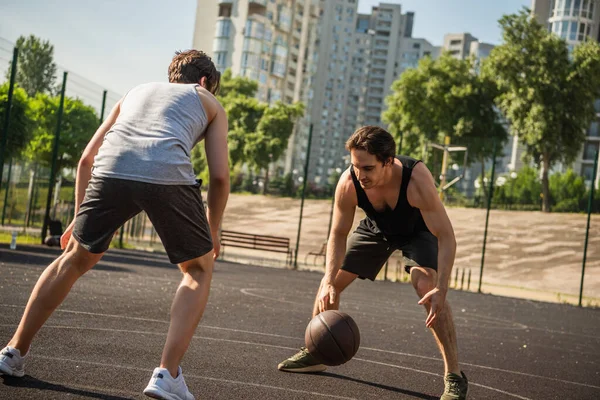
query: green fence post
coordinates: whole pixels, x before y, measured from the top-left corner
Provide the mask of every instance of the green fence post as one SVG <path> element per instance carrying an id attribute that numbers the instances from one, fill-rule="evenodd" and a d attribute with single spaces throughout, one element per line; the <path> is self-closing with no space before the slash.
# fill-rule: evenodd
<path id="1" fill-rule="evenodd" d="M 493 149 L 492 166 L 490 181 L 490 185 L 488 193 L 487 209 L 486 214 L 485 226 L 482 253 L 480 271 L 479 281 L 478 288 L 478 293 L 481 293 L 482 281 L 484 265 L 487 238 L 489 219 L 489 217 L 493 195 L 493 191 L 495 174 L 495 169 L 497 150 L 497 145 L 494 139 Z"/>
<path id="2" fill-rule="evenodd" d="M 12 105 L 12 101 L 16 77 L 18 54 L 18 48 L 15 47 L 13 51 L 13 57 L 11 67 L 11 71 L 8 95 L 4 121 L 2 131 L 2 137 L 0 143 L 0 188 L 1 190 L 4 161 L 4 157 L 5 149 L 8 137 L 8 132 Z M 9 185 L 7 180 L 7 189 Z"/>
<path id="3" fill-rule="evenodd" d="M 294 255 L 293 268 L 297 270 L 297 259 L 298 255 L 301 232 L 302 219 L 303 215 L 303 210 L 305 197 L 305 193 L 307 184 L 308 176 L 309 161 L 310 157 L 311 145 L 313 129 L 312 123 L 309 128 L 309 132 L 307 148 L 305 164 L 304 173 L 303 184 L 301 198 L 300 214 L 297 235 L 296 246 Z"/>
<path id="4" fill-rule="evenodd" d="M 63 74 L 63 80 L 60 101 L 57 116 L 57 123 L 54 141 L 52 161 L 50 174 L 47 200 L 45 214 L 42 223 L 41 240 L 41 244 L 44 244 L 44 238 L 46 237 L 50 215 L 50 210 L 54 185 L 55 185 L 57 162 L 60 139 L 60 133 L 64 106 L 64 102 L 67 78 L 68 73 L 65 71 Z"/>
<path id="5" fill-rule="evenodd" d="M 585 267 L 587 255 L 588 240 L 589 238 L 590 220 L 593 206 L 595 183 L 597 174 L 598 166 L 598 160 L 600 152 L 596 150 L 595 159 L 593 173 L 593 177 L 591 183 L 590 193 L 588 201 L 588 211 L 586 231 L 584 246 L 584 250 L 583 257 L 581 277 L 579 299 L 578 305 L 581 307 L 582 305 L 582 298 L 584 281 Z"/>

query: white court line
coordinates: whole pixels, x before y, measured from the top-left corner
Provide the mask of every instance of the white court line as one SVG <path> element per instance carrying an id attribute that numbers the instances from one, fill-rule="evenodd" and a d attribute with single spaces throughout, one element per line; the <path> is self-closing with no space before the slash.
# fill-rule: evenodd
<path id="1" fill-rule="evenodd" d="M 184 377 L 188 379 L 192 378 L 226 383 L 230 384 L 250 386 L 283 391 L 331 398 L 349 400 L 358 400 L 355 398 L 328 394 L 310 391 L 301 390 L 262 384 L 225 379 L 191 374 L 186 373 Z M 152 373 L 151 369 L 137 367 L 96 362 L 63 358 L 36 355 L 36 358 L 39 358 L 51 360 L 94 365 L 111 368 L 116 368 L 147 372 Z"/>
<path id="2" fill-rule="evenodd" d="M 434 373 L 430 372 L 403 366 L 375 361 L 368 360 L 354 357 L 353 359 L 356 360 L 374 364 L 379 365 L 408 370 L 438 377 L 441 375 Z M 532 400 L 532 399 L 511 393 L 485 385 L 479 384 L 469 381 L 470 385 L 481 387 L 490 390 L 494 391 L 513 397 L 524 400 Z"/>
<path id="3" fill-rule="evenodd" d="M 140 321 L 153 322 L 164 324 L 169 324 L 170 322 L 166 320 L 153 319 L 149 318 L 137 317 L 133 317 L 122 315 L 105 314 L 90 312 L 72 310 L 58 309 L 54 312 L 59 312 L 84 315 L 98 316 L 121 319 L 128 319 Z M 200 324 L 199 327 L 218 330 L 232 331 L 236 332 L 260 335 L 281 338 L 298 340 L 298 338 L 296 337 L 260 332 L 249 331 L 230 328 L 220 327 L 205 325 Z M 24 306 L 12 305 L 6 305 L 0 304 L 0 307 L 19 308 L 25 308 Z"/>
<path id="4" fill-rule="evenodd" d="M 342 399 L 351 399 L 347 397 L 329 395 L 313 392 L 302 391 L 247 382 L 232 381 L 223 379 L 186 374 L 185 376 L 218 381 L 262 387 L 311 394 Z M 154 332 L 136 331 L 119 329 L 103 328 L 74 327 L 66 326 L 46 326 L 46 328 L 84 330 L 91 330 L 143 334 L 149 334 L 166 336 L 166 334 Z M 443 377 L 439 374 L 408 367 L 368 360 L 360 358 L 354 357 L 354 360 L 395 368 L 408 370 L 438 377 Z M 295 348 L 251 342 L 217 338 L 211 338 L 199 336 L 194 336 L 195 339 L 203 339 L 253 345 L 270 347 L 293 350 L 297 350 Z M 103 366 L 108 366 L 147 371 L 146 369 L 126 366 L 112 365 L 102 363 L 51 357 L 34 355 L 35 357 L 60 360 L 65 361 L 77 362 Z M 471 385 L 478 386 L 489 390 L 496 391 L 514 397 L 525 400 L 531 400 L 531 399 L 507 392 L 495 388 L 480 384 L 470 382 Z M 6 326 L 4 323 L 0 326 Z"/>
<path id="5" fill-rule="evenodd" d="M 542 376 L 515 371 L 508 370 L 485 366 L 463 362 L 462 365 L 467 365 L 473 367 L 515 374 L 540 379 L 545 379 L 563 383 L 599 389 L 600 387 L 592 385 Z M 166 336 L 166 333 L 147 331 L 141 331 L 106 328 L 80 327 L 53 325 L 48 326 L 44 326 L 45 328 L 62 329 L 87 330 L 130 333 L 133 334 L 147 334 L 161 336 Z M 277 345 L 228 339 L 207 337 L 195 335 L 193 339 L 200 339 L 250 345 L 257 345 L 265 347 L 275 348 L 287 350 L 297 350 L 297 348 Z M 400 352 L 365 347 L 361 347 L 360 350 L 372 351 L 424 359 L 442 362 L 442 360 L 434 357 L 423 356 Z M 353 359 L 366 362 L 390 366 L 397 368 L 410 370 L 436 376 L 442 376 L 438 374 L 407 367 L 373 361 L 355 357 Z M 479 386 L 493 390 L 499 390 L 484 385 L 478 384 L 472 382 L 474 386 Z M 13 326 L 8 324 L 0 324 L 2 326 Z"/>
<path id="6" fill-rule="evenodd" d="M 527 325 L 520 323 L 502 319 L 474 314 L 469 314 L 468 316 L 456 315 L 455 313 L 455 319 L 470 319 L 485 323 L 501 325 L 485 326 L 480 326 L 478 328 L 500 330 L 524 330 L 529 328 Z M 392 316 L 393 319 L 399 319 L 423 322 L 426 318 L 426 313 L 413 310 L 403 309 L 400 305 L 396 308 L 390 307 L 381 307 L 378 305 L 371 305 L 356 301 L 351 300 L 345 302 L 348 304 L 352 304 L 365 305 L 379 309 L 383 308 L 391 310 L 400 310 L 407 313 L 423 315 L 423 318 L 414 318 L 403 316 Z M 304 306 L 304 304 L 298 302 L 273 298 L 265 295 L 254 293 L 251 291 L 275 291 L 275 289 L 261 288 L 244 288 L 239 291 L 246 295 L 269 300 L 280 303 L 285 303 L 300 306 Z M 353 310 L 353 311 L 369 315 L 374 315 L 373 312 L 358 310 Z M 462 324 L 456 323 L 456 325 L 463 326 L 470 326 L 467 324 Z"/>
<path id="7" fill-rule="evenodd" d="M 461 362 L 461 364 L 484 369 L 531 377 L 538 379 L 542 379 L 580 386 L 588 387 L 600 390 L 600 386 L 596 386 L 588 384 L 549 377 L 508 370 L 475 364 Z M 102 314 L 98 313 L 57 309 L 58 312 L 81 314 L 114 318 L 129 319 L 164 323 L 168 325 L 168 321 L 136 317 L 129 317 L 121 315 Z M 424 359 L 431 360 L 442 361 L 438 358 L 413 354 L 366 347 L 360 347 L 360 349 Z M 300 338 L 273 334 L 229 328 L 212 327 L 201 325 L 199 326 L 225 330 L 235 332 L 244 333 L 267 336 L 272 336 L 297 340 L 303 340 Z M 79 327 L 57 326 L 66 329 L 87 329 L 96 330 L 119 331 L 126 332 L 164 335 L 166 333 L 141 331 L 133 331 L 105 328 L 87 328 Z M 258 344 L 251 342 L 239 341 L 228 339 L 221 339 L 195 336 L 195 337 L 210 340 L 226 341 L 243 344 Z M 286 349 L 297 350 L 297 348 L 265 344 L 261 344 L 262 346 Z M 11 305 L 0 305 L 0 307 L 25 308 L 21 306 Z M 5 326 L 10 327 L 15 326 L 10 324 L 0 324 L 0 326 Z"/>
<path id="8" fill-rule="evenodd" d="M 465 365 L 478 368 L 519 375 L 535 378 L 541 379 L 545 379 L 554 381 L 562 383 L 570 384 L 598 389 L 600 389 L 600 386 L 597 386 L 588 384 L 565 380 L 537 375 L 516 371 L 509 370 L 493 367 L 486 366 L 464 362 L 460 362 L 461 365 Z M 443 360 L 439 358 L 412 354 L 394 351 L 373 348 L 365 347 L 360 346 L 360 350 L 365 350 L 378 352 L 387 353 L 409 357 L 418 358 L 443 362 Z"/>

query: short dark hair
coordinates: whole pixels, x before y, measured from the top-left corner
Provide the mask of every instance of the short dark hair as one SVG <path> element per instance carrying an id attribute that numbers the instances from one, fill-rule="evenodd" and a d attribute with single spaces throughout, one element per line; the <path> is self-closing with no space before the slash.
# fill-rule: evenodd
<path id="1" fill-rule="evenodd" d="M 364 126 L 357 129 L 346 142 L 346 149 L 349 151 L 355 149 L 367 151 L 368 153 L 376 156 L 377 160 L 385 164 L 389 159 L 394 157 L 396 153 L 396 146 L 395 141 L 391 134 L 383 128 L 376 126 Z"/>
<path id="2" fill-rule="evenodd" d="M 216 95 L 219 91 L 221 74 L 216 68 L 211 58 L 204 52 L 197 50 L 187 50 L 185 51 L 176 51 L 175 55 L 172 60 L 169 66 L 168 71 L 169 82 L 176 83 L 198 83 L 204 77 L 206 77 L 207 90 Z"/>

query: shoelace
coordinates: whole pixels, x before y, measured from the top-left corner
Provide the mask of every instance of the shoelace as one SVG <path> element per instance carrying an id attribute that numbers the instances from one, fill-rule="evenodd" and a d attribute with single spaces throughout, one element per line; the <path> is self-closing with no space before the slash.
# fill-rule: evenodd
<path id="1" fill-rule="evenodd" d="M 455 380 L 447 380 L 446 382 L 449 393 L 450 392 L 453 394 L 460 394 L 460 385 L 459 381 Z"/>
<path id="2" fill-rule="evenodd" d="M 291 357 L 291 360 L 296 361 L 301 358 L 308 354 L 308 350 L 304 347 L 301 347 L 300 352 Z"/>

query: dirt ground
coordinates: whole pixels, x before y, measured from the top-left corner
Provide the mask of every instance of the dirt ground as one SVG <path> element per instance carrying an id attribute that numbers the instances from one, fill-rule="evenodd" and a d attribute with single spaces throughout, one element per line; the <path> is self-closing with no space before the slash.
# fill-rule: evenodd
<path id="1" fill-rule="evenodd" d="M 482 291 L 495 294 L 558 302 L 577 302 L 580 287 L 587 215 L 573 214 L 491 210 L 490 216 L 482 284 Z M 231 194 L 223 222 L 223 229 L 251 233 L 288 237 L 295 248 L 300 210 L 300 200 L 256 195 L 245 195 Z M 458 245 L 452 281 L 453 285 L 458 270 L 459 285 L 464 269 L 466 277 L 464 285 L 466 289 L 469 269 L 471 273 L 470 290 L 477 290 L 481 263 L 486 211 L 480 209 L 458 208 L 448 208 L 448 213 L 454 227 Z M 299 268 L 322 268 L 322 258 L 314 265 L 312 256 L 304 263 L 308 252 L 317 251 L 326 240 L 331 208 L 331 200 L 306 200 L 304 206 L 298 260 Z M 584 285 L 584 305 L 600 305 L 600 215 L 592 215 L 587 254 Z M 285 255 L 230 247 L 225 249 L 225 258 L 234 261 L 251 262 L 282 267 L 285 263 Z M 394 254 L 389 265 L 388 279 L 396 280 L 396 269 L 401 270 L 401 254 Z M 365 215 L 358 208 L 355 217 L 355 227 Z"/>

